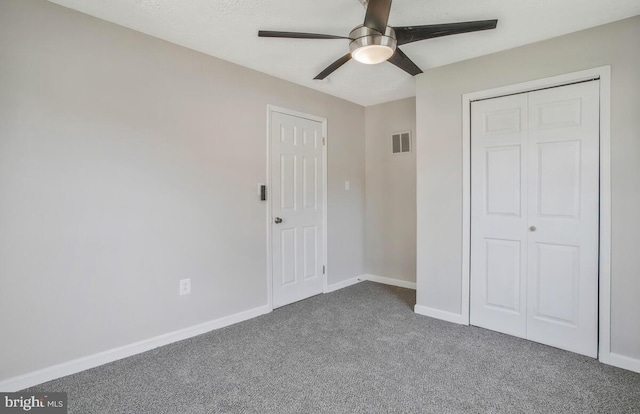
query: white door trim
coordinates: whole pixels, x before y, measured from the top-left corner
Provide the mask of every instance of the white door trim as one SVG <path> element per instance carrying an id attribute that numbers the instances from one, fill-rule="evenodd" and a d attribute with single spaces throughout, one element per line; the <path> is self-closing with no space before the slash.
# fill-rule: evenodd
<path id="1" fill-rule="evenodd" d="M 462 138 L 463 175 L 462 258 L 462 290 L 460 323 L 469 325 L 470 286 L 471 198 L 471 156 L 470 152 L 471 138 L 471 102 L 507 95 L 521 93 L 595 79 L 600 79 L 600 204 L 599 298 L 599 360 L 604 363 L 612 364 L 610 345 L 610 291 L 611 269 L 611 216 L 610 145 L 610 116 L 611 70 L 610 65 L 577 72 L 486 90 L 466 94 L 462 96 L 463 133 Z"/>
<path id="2" fill-rule="evenodd" d="M 273 290 L 272 253 L 271 224 L 272 209 L 270 193 L 271 183 L 271 114 L 275 112 L 316 121 L 321 123 L 324 142 L 322 150 L 323 175 L 322 179 L 323 187 L 323 239 L 322 243 L 323 253 L 323 262 L 325 271 L 323 275 L 323 293 L 327 293 L 327 283 L 329 271 L 328 265 L 327 232 L 327 194 L 328 190 L 327 153 L 328 140 L 327 127 L 327 119 L 325 118 L 272 105 L 267 105 L 267 140 L 266 151 L 267 155 L 266 170 L 267 205 L 266 218 L 267 252 L 267 296 L 268 300 L 267 305 L 269 310 L 273 310 Z"/>

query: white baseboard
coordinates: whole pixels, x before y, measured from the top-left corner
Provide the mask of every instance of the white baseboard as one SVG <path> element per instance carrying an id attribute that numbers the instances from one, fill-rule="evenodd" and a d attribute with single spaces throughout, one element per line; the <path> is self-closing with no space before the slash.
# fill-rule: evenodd
<path id="1" fill-rule="evenodd" d="M 428 307 L 420 305 L 415 305 L 414 309 L 415 313 L 426 316 L 446 321 L 463 325 L 468 325 L 467 321 L 463 317 L 462 315 L 450 312 Z"/>
<path id="2" fill-rule="evenodd" d="M 324 293 L 328 293 L 341 289 L 351 286 L 360 282 L 363 280 L 361 276 L 358 276 L 333 284 L 327 286 Z"/>
<path id="3" fill-rule="evenodd" d="M 244 321 L 271 312 L 271 308 L 267 306 L 262 306 L 183 329 L 133 343 L 84 357 L 4 380 L 0 381 L 0 392 L 14 392 L 49 381 L 76 373 L 141 353 L 166 345 Z"/>
<path id="4" fill-rule="evenodd" d="M 375 275 L 369 274 L 363 274 L 360 278 L 364 280 L 368 280 L 374 282 L 395 286 L 405 288 L 416 290 L 416 283 L 392 278 Z"/>
<path id="5" fill-rule="evenodd" d="M 637 359 L 629 357 L 614 353 L 609 353 L 607 354 L 602 354 L 598 357 L 600 362 L 620 368 L 635 372 L 640 373 L 640 359 Z"/>

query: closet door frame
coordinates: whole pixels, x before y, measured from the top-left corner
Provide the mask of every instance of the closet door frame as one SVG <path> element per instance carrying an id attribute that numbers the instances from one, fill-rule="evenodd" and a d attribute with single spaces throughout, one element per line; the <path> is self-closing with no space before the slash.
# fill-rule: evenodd
<path id="1" fill-rule="evenodd" d="M 460 319 L 454 322 L 469 326 L 470 314 L 470 278 L 471 226 L 471 103 L 474 101 L 562 86 L 596 79 L 600 80 L 600 204 L 599 237 L 599 318 L 598 358 L 601 362 L 615 365 L 615 357 L 612 358 L 610 347 L 610 289 L 611 267 L 611 211 L 610 116 L 611 66 L 604 66 L 595 68 L 522 83 L 465 94 L 462 97 L 463 133 L 462 137 L 463 179 L 462 253 L 461 308 Z"/>

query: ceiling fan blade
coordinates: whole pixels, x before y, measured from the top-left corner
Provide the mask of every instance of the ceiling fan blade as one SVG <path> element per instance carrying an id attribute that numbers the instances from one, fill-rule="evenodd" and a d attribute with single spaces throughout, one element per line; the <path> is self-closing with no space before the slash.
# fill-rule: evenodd
<path id="1" fill-rule="evenodd" d="M 285 38 L 308 39 L 349 39 L 348 37 L 322 34 L 307 33 L 295 32 L 271 31 L 259 30 L 258 35 L 260 37 L 266 37 Z"/>
<path id="2" fill-rule="evenodd" d="M 419 67 L 398 48 L 396 48 L 394 55 L 387 61 L 389 62 L 413 76 L 415 76 L 423 72 Z"/>
<path id="3" fill-rule="evenodd" d="M 313 79 L 317 80 L 322 80 L 339 68 L 351 59 L 351 55 L 352 54 L 348 53 L 334 62 L 326 68 L 319 74 Z"/>
<path id="4" fill-rule="evenodd" d="M 454 23 L 416 26 L 394 27 L 398 45 L 401 45 L 417 41 L 433 38 L 470 32 L 494 29 L 496 28 L 498 20 L 488 20 Z"/>
<path id="5" fill-rule="evenodd" d="M 392 0 L 369 0 L 364 21 L 364 26 L 377 31 L 382 34 L 384 34 L 387 26 Z"/>

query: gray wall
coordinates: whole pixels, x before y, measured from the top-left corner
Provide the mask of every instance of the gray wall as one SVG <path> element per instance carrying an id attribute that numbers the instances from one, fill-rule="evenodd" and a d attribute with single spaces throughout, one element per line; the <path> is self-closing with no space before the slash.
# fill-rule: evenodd
<path id="1" fill-rule="evenodd" d="M 417 304 L 459 314 L 461 303 L 462 163 L 461 98 L 462 94 L 606 65 L 612 65 L 611 119 L 612 211 L 612 352 L 634 358 L 640 358 L 640 325 L 637 321 L 640 314 L 640 255 L 638 251 L 640 244 L 640 115 L 640 47 L 640 16 L 496 54 L 429 70 L 417 79 L 417 147 L 418 263 L 417 270 Z"/>
<path id="2" fill-rule="evenodd" d="M 365 229 L 365 273 L 411 282 L 416 281 L 416 177 L 415 148 L 410 154 L 391 155 L 391 136 L 394 132 L 411 131 L 413 144 L 415 144 L 415 98 L 408 98 L 366 108 L 366 188 Z"/>
<path id="3" fill-rule="evenodd" d="M 41 0 L 0 0 L 0 326 L 4 327 L 0 347 L 0 380 L 267 304 L 266 259 L 266 203 L 259 201 L 257 183 L 266 181 L 266 105 L 272 104 L 328 118 L 329 142 L 328 232 L 330 284 L 362 274 L 364 260 L 365 108 L 320 93 L 113 25 Z M 192 278 L 192 295 L 178 297 L 178 279 Z M 351 181 L 351 192 L 344 192 L 344 179 Z"/>

